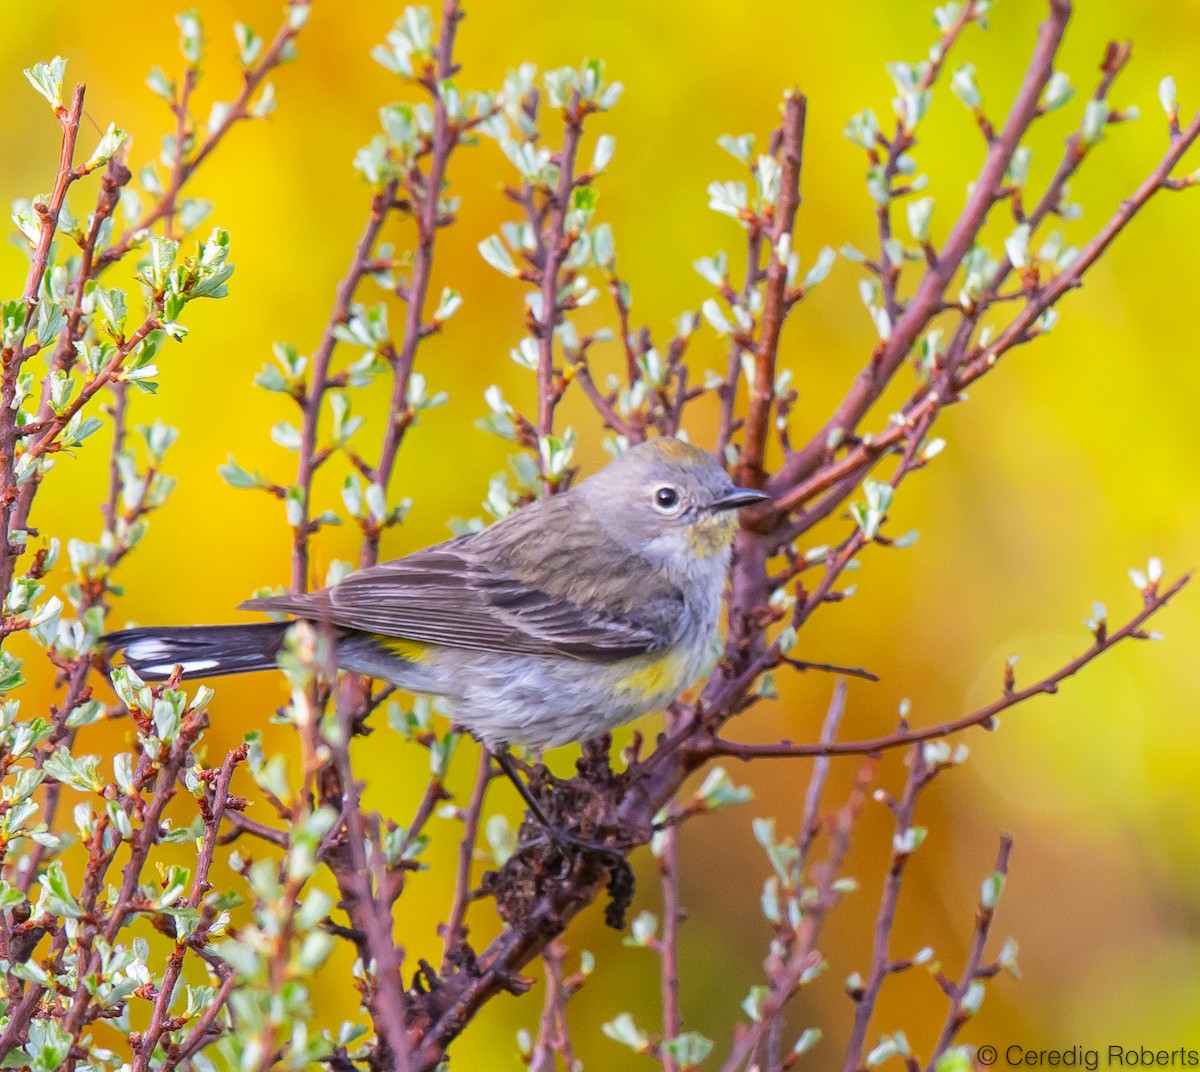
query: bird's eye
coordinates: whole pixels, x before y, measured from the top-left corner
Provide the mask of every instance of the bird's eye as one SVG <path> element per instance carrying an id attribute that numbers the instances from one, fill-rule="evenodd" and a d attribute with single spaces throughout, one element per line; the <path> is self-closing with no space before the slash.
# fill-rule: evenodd
<path id="1" fill-rule="evenodd" d="M 679 493 L 674 487 L 668 486 L 661 486 L 655 492 L 654 499 L 655 503 L 660 509 L 667 510 L 673 509 L 679 503 Z"/>

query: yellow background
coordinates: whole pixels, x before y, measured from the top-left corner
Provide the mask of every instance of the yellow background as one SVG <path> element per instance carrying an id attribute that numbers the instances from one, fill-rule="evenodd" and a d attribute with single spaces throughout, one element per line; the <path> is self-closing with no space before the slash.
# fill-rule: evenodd
<path id="1" fill-rule="evenodd" d="M 1192 192 L 1159 196 L 1063 308 L 1051 337 L 1017 353 L 944 418 L 945 455 L 903 487 L 893 514 L 894 532 L 921 529 L 914 550 L 865 554 L 855 599 L 826 610 L 802 639 L 799 655 L 871 666 L 885 681 L 852 684 L 846 734 L 890 729 L 898 700 L 911 696 L 916 722 L 948 719 L 996 695 L 1004 657 L 1020 651 L 1019 677 L 1029 681 L 1086 645 L 1081 619 L 1100 598 L 1118 619 L 1137 605 L 1124 571 L 1159 553 L 1172 572 L 1197 564 L 1195 250 L 1200 244 L 1200 199 Z M 1159 621 L 1168 643 L 1122 648 L 1050 699 L 1005 716 L 999 735 L 969 734 L 973 761 L 929 793 L 920 818 L 932 830 L 908 881 L 893 952 L 903 956 L 930 942 L 952 974 L 958 974 L 981 878 L 991 869 L 999 828 L 1016 836 L 1013 869 L 994 934 L 1020 940 L 1023 980 L 999 979 L 964 1037 L 981 1045 L 1200 1047 L 1200 807 L 1196 793 L 1199 601 L 1190 591 Z M 277 501 L 227 487 L 215 472 L 228 453 L 285 481 L 295 464 L 266 434 L 291 404 L 250 384 L 278 338 L 312 351 L 365 216 L 369 192 L 349 161 L 377 129 L 376 109 L 401 93 L 393 78 L 366 57 L 401 8 L 318 0 L 296 64 L 278 74 L 280 109 L 270 124 L 239 128 L 198 176 L 191 193 L 217 202 L 212 221 L 231 230 L 236 271 L 229 299 L 189 307 L 190 339 L 162 354 L 159 398 L 134 397 L 134 421 L 160 416 L 183 430 L 167 464 L 181 485 L 122 574 L 127 590 L 115 622 L 222 622 L 254 587 L 287 581 L 289 539 Z M 934 34 L 927 3 L 862 0 L 854 4 L 666 2 L 559 5 L 507 1 L 471 4 L 461 35 L 462 86 L 492 87 L 520 60 L 551 67 L 600 55 L 627 90 L 616 111 L 592 124 L 617 136 L 617 156 L 601 183 L 600 217 L 613 223 L 621 269 L 633 286 L 635 316 L 665 338 L 671 318 L 710 295 L 690 263 L 722 247 L 739 259 L 742 232 L 705 207 L 708 181 L 741 177 L 716 136 L 770 129 L 781 90 L 795 84 L 811 95 L 798 243 L 808 265 L 821 244 L 870 246 L 873 220 L 860 152 L 840 136 L 846 117 L 867 105 L 887 116 L 891 92 L 884 61 L 921 58 Z M 409 523 L 388 536 L 385 552 L 396 555 L 444 537 L 447 516 L 476 514 L 488 477 L 503 466 L 504 445 L 474 428 L 486 386 L 501 382 L 514 404 L 531 404 L 533 380 L 506 357 L 521 332 L 521 288 L 484 265 L 474 246 L 511 214 L 499 188 L 510 168 L 491 142 L 455 158 L 450 179 L 464 200 L 460 223 L 440 237 L 434 293 L 451 282 L 466 300 L 445 334 L 422 349 L 418 368 L 454 402 L 427 415 L 405 443 L 394 491 L 417 502 Z M 88 85 L 87 111 L 101 128 L 113 119 L 133 134 L 135 163 L 154 156 L 169 117 L 143 84 L 151 65 L 179 70 L 171 4 L 27 2 L 7 5 L 0 45 L 4 198 L 47 190 L 57 153 L 56 126 L 19 71 L 58 52 Z M 768 941 L 757 898 L 767 866 L 748 833 L 752 815 L 775 815 L 784 831 L 797 826 L 808 765 L 790 762 L 730 771 L 755 785 L 756 801 L 685 828 L 684 851 L 683 1005 L 687 1026 L 724 1042 Z M 1186 0 L 1097 1 L 1081 5 L 1060 64 L 1088 94 L 1106 38 L 1134 38 L 1136 58 L 1110 99 L 1142 107 L 1141 121 L 1112 131 L 1074 187 L 1086 213 L 1067 233 L 1080 244 L 1154 165 L 1166 142 L 1155 90 L 1161 74 L 1176 74 L 1185 115 L 1200 104 L 1200 9 Z M 802 394 L 796 418 L 809 429 L 846 387 L 874 343 L 851 263 L 843 262 L 787 328 L 783 353 Z M 852 1014 L 840 980 L 867 967 L 870 927 L 890 835 L 878 805 L 862 825 L 850 869 L 863 884 L 831 918 L 824 945 L 832 969 L 794 1003 L 793 1027 L 822 1026 L 828 1039 L 804 1067 L 832 1067 Z M 623 949 L 593 909 L 568 936 L 572 948 L 596 951 L 599 968 L 572 1006 L 578 1050 L 593 1068 L 639 1065 L 597 1028 L 625 1008 L 656 1029 L 657 962 L 648 951 Z M 943 85 L 917 155 L 938 199 L 933 236 L 944 236 L 982 151 L 978 132 Z M 971 31 L 955 61 L 974 60 L 991 118 L 998 121 L 1025 64 L 1042 4 L 1004 0 L 987 35 Z M 33 522 L 63 536 L 97 534 L 105 455 L 98 439 L 74 460 L 62 458 Z M 424 758 L 381 728 L 357 754 L 372 805 L 406 823 L 423 785 Z M 433 871 L 415 877 L 398 911 L 410 959 L 440 951 L 433 929 L 448 907 L 454 826 L 434 819 Z M 230 23 L 241 18 L 269 37 L 280 15 L 276 3 L 203 0 L 211 45 L 200 100 L 229 99 L 238 78 Z M 514 1067 L 516 1027 L 535 1027 L 540 996 L 496 999 L 453 1053 L 463 1068 Z M 932 979 L 916 972 L 888 984 L 872 1033 L 904 1027 L 917 1052 L 927 1052 L 944 1008 Z M 736 728 L 747 740 L 814 734 L 831 682 L 786 679 L 782 701 L 759 707 Z M 218 755 L 283 700 L 278 680 L 262 675 L 220 684 L 209 744 Z M 1045 181 L 1081 101 L 1038 128 L 1033 182 Z M 316 990 L 323 1016 L 350 1014 L 355 995 L 330 973 Z M 587 471 L 602 463 L 597 424 L 570 405 Z M 0 291 L 18 294 L 25 270 L 20 253 L 0 251 Z M 697 371 L 723 363 L 721 343 L 705 328 L 692 350 Z M 354 554 L 349 528 L 321 537 L 318 564 Z M 654 872 L 642 853 L 637 907 L 659 908 Z M 474 772 L 473 745 L 456 757 L 456 788 Z M 494 929 L 486 903 L 473 917 L 477 937 Z M 369 414 L 384 403 L 380 389 L 356 404 Z M 894 788 L 902 772 L 893 759 L 882 776 Z M 516 815 L 510 790 L 495 795 Z"/>

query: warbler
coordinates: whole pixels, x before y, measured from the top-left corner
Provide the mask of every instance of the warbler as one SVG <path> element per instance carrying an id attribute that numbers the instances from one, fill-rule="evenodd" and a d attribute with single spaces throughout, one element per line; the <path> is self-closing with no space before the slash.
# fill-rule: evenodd
<path id="1" fill-rule="evenodd" d="M 735 486 L 712 453 L 665 436 L 636 445 L 575 487 L 530 504 L 484 529 L 354 573 L 324 590 L 251 599 L 240 608 L 282 613 L 332 629 L 335 662 L 342 669 L 390 682 L 410 692 L 443 696 L 451 705 L 453 721 L 495 752 L 511 744 L 547 748 L 593 737 L 671 703 L 697 677 L 709 656 L 716 632 L 738 509 L 766 500 L 765 492 Z M 178 664 L 186 678 L 272 669 L 291 622 L 272 621 L 240 625 L 130 628 L 103 638 L 144 680 L 165 680 Z"/>

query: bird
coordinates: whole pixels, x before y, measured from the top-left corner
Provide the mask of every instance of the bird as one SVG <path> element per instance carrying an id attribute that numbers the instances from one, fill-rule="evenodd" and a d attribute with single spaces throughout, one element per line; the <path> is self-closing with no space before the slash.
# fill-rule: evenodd
<path id="1" fill-rule="evenodd" d="M 497 756 L 513 745 L 547 749 L 597 736 L 672 703 L 697 678 L 713 652 L 739 509 L 768 501 L 765 491 L 736 486 L 713 454 L 681 439 L 662 436 L 632 446 L 593 475 L 559 493 L 535 500 L 486 528 L 353 573 L 326 589 L 249 599 L 239 608 L 288 615 L 329 631 L 338 668 L 448 700 L 455 729 L 468 731 Z M 273 669 L 292 621 L 275 620 L 250 624 L 129 627 L 101 639 L 145 681 L 206 677 Z"/>

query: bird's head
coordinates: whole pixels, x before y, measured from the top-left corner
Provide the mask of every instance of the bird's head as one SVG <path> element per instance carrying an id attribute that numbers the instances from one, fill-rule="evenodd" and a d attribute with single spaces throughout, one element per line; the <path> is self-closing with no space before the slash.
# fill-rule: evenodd
<path id="1" fill-rule="evenodd" d="M 632 551 L 654 558 L 668 567 L 725 553 L 737 529 L 737 509 L 770 499 L 764 491 L 737 487 L 711 453 L 678 439 L 661 437 L 634 446 L 577 488 L 614 536 Z"/>

